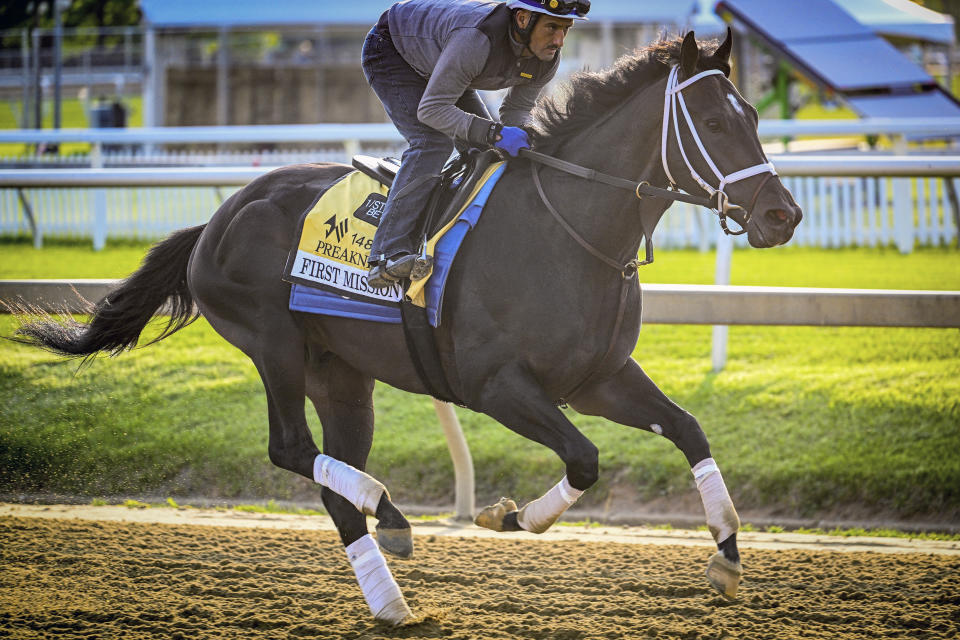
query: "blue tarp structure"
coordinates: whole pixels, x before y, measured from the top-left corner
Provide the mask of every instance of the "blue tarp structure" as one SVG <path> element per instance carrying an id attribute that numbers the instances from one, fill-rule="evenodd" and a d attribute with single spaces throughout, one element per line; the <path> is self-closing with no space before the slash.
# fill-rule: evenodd
<path id="1" fill-rule="evenodd" d="M 859 22 L 869 27 L 875 32 L 883 36 L 944 45 L 949 45 L 955 42 L 954 21 L 951 17 L 926 8 L 910 0 L 835 0 L 837 4 L 851 15 Z"/>
<path id="2" fill-rule="evenodd" d="M 157 28 L 201 28 L 275 26 L 290 25 L 372 25 L 391 4 L 393 0 L 267 0 L 140 0 L 145 22 Z M 589 17 L 592 21 L 622 23 L 652 23 L 685 25 L 707 33 L 720 31 L 724 27 L 710 9 L 709 0 L 664 0 L 620 1 L 601 0 L 593 4 Z"/>
<path id="3" fill-rule="evenodd" d="M 311 0 L 140 0 L 145 23 L 153 27 L 166 28 L 181 28 L 258 27 L 296 25 L 373 25 L 389 3 L 382 0 L 351 0 L 345 1 Z"/>
<path id="4" fill-rule="evenodd" d="M 832 0 L 804 0 L 800 2 L 782 2 L 778 0 L 718 0 L 716 12 L 762 42 L 775 54 L 785 59 L 805 76 L 841 97 L 862 117 L 960 117 L 960 102 L 941 88 L 934 79 L 866 25 L 861 23 Z"/>

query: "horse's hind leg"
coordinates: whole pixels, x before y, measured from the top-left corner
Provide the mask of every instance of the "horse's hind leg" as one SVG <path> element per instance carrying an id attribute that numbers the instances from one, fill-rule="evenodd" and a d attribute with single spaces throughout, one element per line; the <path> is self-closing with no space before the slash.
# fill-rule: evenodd
<path id="1" fill-rule="evenodd" d="M 380 484 L 350 464 L 364 465 L 372 439 L 371 381 L 356 383 L 355 378 L 340 378 L 336 372 L 311 373 L 309 386 L 311 395 L 323 423 L 328 455 L 321 454 L 310 432 L 304 413 L 304 400 L 308 387 L 306 368 L 307 349 L 301 332 L 289 313 L 278 304 L 274 311 L 260 309 L 261 313 L 247 315 L 268 328 L 268 332 L 237 321 L 226 321 L 208 305 L 203 312 L 213 326 L 254 360 L 266 390 L 269 421 L 269 457 L 275 465 L 322 484 L 321 497 L 337 527 L 365 598 L 375 617 L 393 623 L 401 623 L 410 616 L 410 611 L 375 542 L 367 531 L 365 516 L 356 506 L 364 496 L 370 496 L 369 512 L 373 514 L 386 491 Z M 335 360 L 326 369 L 336 369 Z M 335 487 L 344 497 L 330 488 Z"/>
<path id="2" fill-rule="evenodd" d="M 302 335 L 289 314 L 278 313 L 264 322 L 279 339 L 264 339 L 268 346 L 253 358 L 267 390 L 270 425 L 269 454 L 274 464 L 310 478 L 323 485 L 321 497 L 337 528 L 365 599 L 375 618 L 396 624 L 409 619 L 412 614 L 376 543 L 367 531 L 365 515 L 358 509 L 374 514 L 380 499 L 386 492 L 381 484 L 352 465 L 356 462 L 362 469 L 372 441 L 372 410 L 370 402 L 373 381 L 343 378 L 332 372 L 320 379 L 327 391 L 321 391 L 320 385 L 310 384 L 324 428 L 324 443 L 329 455 L 320 453 L 310 433 L 304 414 L 304 400 L 307 390 L 306 362 L 307 352 Z M 328 426 L 332 435 L 327 437 Z"/>
<path id="3" fill-rule="evenodd" d="M 697 420 L 665 396 L 632 358 L 619 372 L 610 378 L 586 387 L 570 401 L 570 405 L 580 413 L 602 416 L 612 421 L 654 432 L 671 440 L 685 455 L 689 463 L 705 509 L 707 524 L 720 550 L 710 559 L 707 570 L 707 577 L 713 587 L 726 597 L 735 597 L 742 572 L 736 537 L 740 522 L 716 463 L 711 456 L 708 441 Z"/>
<path id="4" fill-rule="evenodd" d="M 306 393 L 314 405 L 322 425 L 324 454 L 316 456 L 313 467 L 316 480 L 325 484 L 320 496 L 337 527 L 365 599 L 375 617 L 396 624 L 408 620 L 412 614 L 377 545 L 407 558 L 412 552 L 412 539 L 408 522 L 391 502 L 385 488 L 362 472 L 372 444 L 374 425 L 372 395 L 374 383 L 373 379 L 357 371 L 332 354 L 309 350 L 306 380 Z M 357 508 L 357 501 L 348 499 L 354 489 L 346 485 L 357 483 L 371 485 L 380 492 L 376 505 L 378 540 L 374 541 L 367 531 L 366 514 L 372 509 L 364 504 L 363 513 Z"/>
<path id="5" fill-rule="evenodd" d="M 374 412 L 372 400 L 374 380 L 359 372 L 331 353 L 325 353 L 311 348 L 307 367 L 306 392 L 314 406 L 323 428 L 323 449 L 325 454 L 363 471 L 372 443 L 374 428 Z M 400 557 L 409 557 L 413 551 L 411 528 L 407 520 L 391 501 L 388 493 L 383 491 L 376 506 L 377 530 L 377 542 L 382 549 Z M 322 494 L 325 505 L 338 525 L 344 544 L 348 545 L 367 533 L 365 518 L 347 499 L 325 487 Z"/>

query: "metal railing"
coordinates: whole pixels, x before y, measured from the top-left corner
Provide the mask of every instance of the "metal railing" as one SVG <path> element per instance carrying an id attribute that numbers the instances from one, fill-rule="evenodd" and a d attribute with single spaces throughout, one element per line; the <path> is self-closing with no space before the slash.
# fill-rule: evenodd
<path id="1" fill-rule="evenodd" d="M 657 324 L 704 324 L 799 326 L 924 327 L 931 328 L 960 328 L 960 291 L 932 291 L 792 287 L 642 284 L 644 299 L 642 315 L 643 322 Z M 20 300 L 45 311 L 81 312 L 85 310 L 81 299 L 96 301 L 107 295 L 120 281 L 115 279 L 42 280 L 0 280 L 0 300 L 13 301 Z"/>
<path id="2" fill-rule="evenodd" d="M 163 186 L 242 186 L 278 167 L 165 167 L 159 168 L 71 169 L 0 170 L 0 187 L 132 187 Z M 798 176 L 825 176 L 866 177 L 875 176 L 898 177 L 951 177 L 960 175 L 960 155 L 943 156 L 861 155 L 819 155 L 815 156 L 782 154 L 770 156 L 780 175 L 785 177 Z"/>
<path id="3" fill-rule="evenodd" d="M 803 155 L 783 154 L 770 157 L 805 212 L 806 219 L 798 229 L 795 244 L 820 246 L 883 245 L 893 242 L 904 253 L 911 251 L 917 241 L 945 245 L 957 239 L 958 217 L 954 176 L 960 175 L 960 155 Z M 103 248 L 109 234 L 138 237 L 159 237 L 180 227 L 205 222 L 228 194 L 214 189 L 187 191 L 191 187 L 239 187 L 277 167 L 174 167 L 152 168 L 0 170 L 0 232 L 29 231 L 39 247 L 44 234 L 53 232 L 92 235 L 95 248 Z M 659 226 L 656 239 L 663 246 L 712 246 L 716 240 L 702 211 L 688 205 L 676 205 Z M 60 209 L 44 219 L 35 209 Z M 54 198 L 47 188 L 70 189 Z M 148 189 L 165 188 L 151 201 Z M 30 199 L 28 190 L 40 190 Z"/>
<path id="4" fill-rule="evenodd" d="M 38 247 L 44 234 L 92 235 L 95 248 L 104 246 L 108 233 L 126 237 L 156 238 L 184 225 L 203 223 L 229 193 L 219 188 L 241 186 L 266 169 L 262 168 L 157 170 L 137 174 L 127 168 L 115 173 L 100 171 L 111 157 L 113 163 L 166 162 L 189 164 L 217 162 L 208 151 L 156 155 L 149 150 L 171 144 L 207 145 L 221 149 L 233 144 L 311 143 L 329 146 L 324 150 L 278 157 L 274 151 L 234 157 L 248 164 L 307 161 L 347 161 L 365 145 L 382 145 L 375 152 L 399 151 L 402 139 L 391 123 L 254 126 L 250 127 L 182 127 L 117 129 L 0 130 L 0 142 L 41 143 L 89 142 L 93 149 L 85 161 L 96 171 L 62 170 L 1 171 L 5 185 L 16 191 L 0 191 L 0 234 L 32 233 Z M 822 121 L 760 121 L 761 136 L 832 135 L 884 135 L 894 138 L 900 154 L 773 154 L 773 161 L 805 212 L 805 221 L 798 229 L 792 244 L 829 247 L 895 244 L 903 252 L 910 252 L 916 243 L 945 245 L 959 240 L 960 214 L 954 177 L 960 175 L 960 155 L 906 155 L 906 137 L 916 136 L 952 139 L 960 134 L 960 119 L 885 119 Z M 718 242 L 701 211 L 692 206 L 676 204 L 658 227 L 656 241 L 662 247 L 694 246 L 705 250 Z M 113 144 L 128 149 L 118 155 L 103 152 Z M 66 189 L 51 194 L 46 188 Z M 198 186 L 216 186 L 205 191 Z"/>
<path id="5" fill-rule="evenodd" d="M 173 144 L 206 143 L 227 144 L 261 142 L 336 142 L 349 140 L 403 142 L 402 138 L 391 123 L 375 123 L 337 124 L 325 123 L 301 125 L 154 127 L 116 129 L 46 129 L 0 130 L 0 142 L 41 143 L 48 142 L 76 142 L 138 144 Z M 946 139 L 960 137 L 960 118 L 871 118 L 855 120 L 760 120 L 757 131 L 762 139 L 803 136 L 862 136 L 917 137 Z"/>

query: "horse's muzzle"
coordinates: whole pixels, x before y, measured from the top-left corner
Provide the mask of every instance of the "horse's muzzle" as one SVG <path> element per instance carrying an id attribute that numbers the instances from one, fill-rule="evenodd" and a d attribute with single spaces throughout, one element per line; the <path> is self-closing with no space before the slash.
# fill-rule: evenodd
<path id="1" fill-rule="evenodd" d="M 784 244 L 792 238 L 795 229 L 802 219 L 803 215 L 801 208 L 797 205 L 789 191 L 777 180 L 772 180 L 759 196 L 747 226 L 748 240 L 751 246 L 758 248 L 766 248 Z"/>

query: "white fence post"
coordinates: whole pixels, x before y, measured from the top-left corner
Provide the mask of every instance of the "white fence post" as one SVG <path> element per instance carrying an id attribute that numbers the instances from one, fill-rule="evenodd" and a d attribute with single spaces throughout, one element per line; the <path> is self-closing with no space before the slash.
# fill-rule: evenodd
<path id="1" fill-rule="evenodd" d="M 349 163 L 355 155 L 359 154 L 360 148 L 360 141 L 356 139 L 345 139 L 343 142 L 344 152 L 347 158 L 347 162 Z"/>
<path id="2" fill-rule="evenodd" d="M 718 229 L 715 275 L 715 285 L 729 285 L 730 281 L 732 257 L 734 242 L 733 237 L 726 234 L 722 229 Z M 728 332 L 729 327 L 725 325 L 714 325 L 712 331 L 712 345 L 711 356 L 713 372 L 718 373 L 724 369 L 727 358 Z"/>
<path id="3" fill-rule="evenodd" d="M 453 406 L 448 403 L 433 399 L 435 410 L 447 441 L 449 451 L 453 462 L 455 477 L 455 519 L 472 521 L 475 508 L 475 492 L 474 469 L 469 448 L 464 436 Z"/>
<path id="4" fill-rule="evenodd" d="M 99 188 L 94 190 L 93 195 L 93 247 L 95 251 L 100 251 L 105 247 L 107 235 L 107 204 L 106 189 Z M 103 169 L 103 158 L 102 143 L 96 142 L 92 144 L 91 157 L 91 167 L 94 169 Z"/>
<path id="5" fill-rule="evenodd" d="M 22 188 L 16 189 L 24 216 L 27 220 L 29 226 L 30 226 L 33 239 L 33 247 L 36 249 L 41 249 L 43 245 L 43 240 L 42 229 Z"/>
<path id="6" fill-rule="evenodd" d="M 894 241 L 901 254 L 908 254 L 912 252 L 914 245 L 914 215 L 911 192 L 911 181 L 906 178 L 894 178 L 893 187 Z M 894 149 L 896 154 L 903 155 L 907 154 L 907 144 L 904 136 L 899 135 L 894 138 Z"/>

